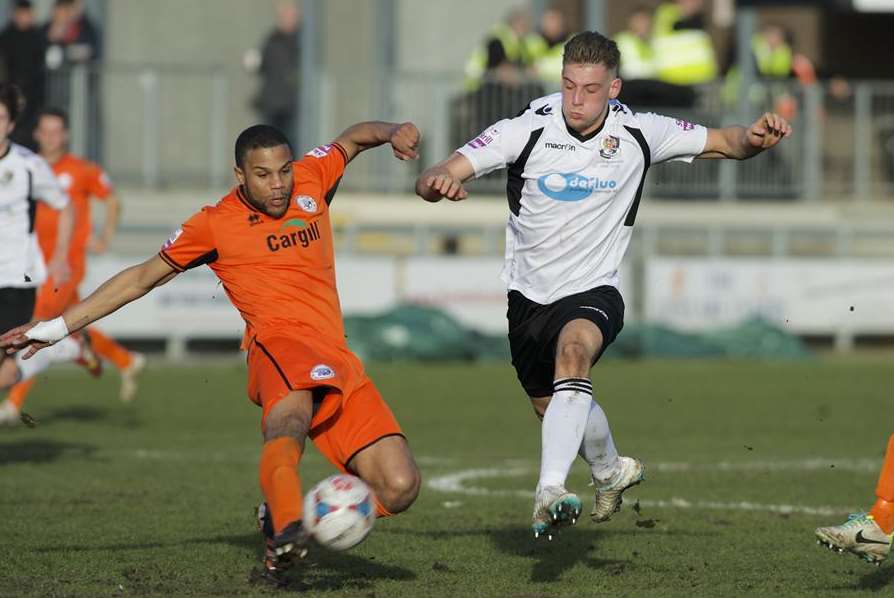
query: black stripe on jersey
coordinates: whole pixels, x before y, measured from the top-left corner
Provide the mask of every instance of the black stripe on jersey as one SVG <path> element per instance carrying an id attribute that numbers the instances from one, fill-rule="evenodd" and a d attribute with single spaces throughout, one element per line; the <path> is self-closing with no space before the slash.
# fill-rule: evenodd
<path id="1" fill-rule="evenodd" d="M 636 193 L 635 198 L 626 218 L 624 224 L 631 227 L 634 225 L 643 190 L 646 175 L 651 163 L 651 157 L 650 149 L 640 129 L 630 127 L 625 125 L 624 127 L 635 139 L 639 145 L 642 151 L 644 160 L 644 166 L 640 181 Z"/>
<path id="2" fill-rule="evenodd" d="M 28 188 L 27 195 L 28 211 L 29 227 L 28 229 L 29 233 L 33 233 L 35 226 L 37 205 L 37 201 L 33 196 L 33 173 L 29 170 L 27 171 L 28 179 Z"/>
<path id="3" fill-rule="evenodd" d="M 345 149 L 338 143 L 335 142 L 331 145 L 335 148 L 340 152 L 344 160 L 346 165 L 348 164 L 350 160 L 349 161 L 348 155 Z"/>
<path id="4" fill-rule="evenodd" d="M 255 338 L 254 342 L 270 360 L 281 377 L 289 391 L 293 391 L 294 390 L 284 372 L 279 365 L 275 359 L 266 348 L 262 343 Z"/>
<path id="5" fill-rule="evenodd" d="M 515 162 L 510 165 L 507 171 L 507 197 L 511 213 L 518 217 L 520 213 L 521 194 L 524 183 L 522 176 L 527 161 L 534 146 L 542 135 L 544 128 L 542 127 L 531 132 L 528 141 L 519 155 Z"/>
<path id="6" fill-rule="evenodd" d="M 216 249 L 212 249 L 212 250 L 196 258 L 187 264 L 184 269 L 187 270 L 206 264 L 212 263 L 218 259 L 218 252 Z"/>
<path id="7" fill-rule="evenodd" d="M 179 273 L 185 272 L 185 268 L 184 268 L 178 264 L 171 258 L 166 254 L 164 250 L 161 250 L 158 255 L 161 259 Z"/>
<path id="8" fill-rule="evenodd" d="M 337 191 L 339 185 L 343 177 L 339 177 L 333 185 L 327 192 L 325 196 L 325 200 L 327 205 L 331 205 L 331 201 L 332 202 Z"/>

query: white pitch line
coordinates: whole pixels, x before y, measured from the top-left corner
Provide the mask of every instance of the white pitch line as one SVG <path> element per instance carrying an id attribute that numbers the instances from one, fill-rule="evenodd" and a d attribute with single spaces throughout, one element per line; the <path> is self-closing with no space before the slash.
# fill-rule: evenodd
<path id="1" fill-rule="evenodd" d="M 533 498 L 533 492 L 529 490 L 513 489 L 495 489 L 465 485 L 469 481 L 506 477 L 515 477 L 531 473 L 533 469 L 520 467 L 512 468 L 486 468 L 465 470 L 431 478 L 426 484 L 428 488 L 439 492 L 463 494 L 469 496 L 510 497 L 524 498 L 529 500 Z M 654 500 L 646 499 L 638 501 L 641 506 L 649 508 L 665 508 L 711 510 L 733 510 L 787 514 L 800 514 L 829 516 L 854 512 L 854 509 L 835 506 L 815 506 L 780 504 L 764 504 L 745 501 L 732 502 L 712 501 L 691 501 L 677 496 L 666 500 Z"/>

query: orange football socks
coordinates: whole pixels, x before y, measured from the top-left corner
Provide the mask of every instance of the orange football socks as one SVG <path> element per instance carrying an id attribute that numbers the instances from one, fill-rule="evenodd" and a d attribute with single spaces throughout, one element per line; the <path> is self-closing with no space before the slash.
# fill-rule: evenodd
<path id="1" fill-rule="evenodd" d="M 882 530 L 887 534 L 894 533 L 894 434 L 889 439 L 885 456 L 876 491 L 877 501 L 869 513 Z"/>
<path id="2" fill-rule="evenodd" d="M 260 465 L 260 484 L 271 512 L 274 530 L 277 534 L 294 521 L 301 519 L 303 510 L 300 479 L 298 469 L 301 453 L 300 445 L 296 439 L 288 437 L 279 437 L 265 443 L 262 450 Z"/>
<path id="3" fill-rule="evenodd" d="M 89 328 L 85 331 L 89 336 L 94 352 L 102 358 L 112 362 L 118 370 L 129 368 L 133 361 L 133 356 L 129 351 L 114 340 L 98 330 L 94 328 Z"/>
<path id="4" fill-rule="evenodd" d="M 21 410 L 28 395 L 37 378 L 30 378 L 30 379 L 17 383 L 11 387 L 8 393 L 7 399 L 21 411 Z"/>

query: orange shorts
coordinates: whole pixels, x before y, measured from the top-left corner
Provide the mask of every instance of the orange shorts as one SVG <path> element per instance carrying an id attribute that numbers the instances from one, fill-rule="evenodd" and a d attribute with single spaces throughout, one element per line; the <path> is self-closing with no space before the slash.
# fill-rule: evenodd
<path id="1" fill-rule="evenodd" d="M 296 334 L 291 337 L 254 338 L 248 348 L 248 395 L 252 401 L 263 408 L 262 430 L 270 409 L 290 392 L 298 390 L 314 390 L 315 408 L 309 435 L 320 452 L 340 470 L 347 471 L 347 464 L 357 453 L 384 437 L 403 434 L 398 422 L 371 380 L 366 375 L 359 359 L 345 347 L 324 347 L 320 344 L 309 344 Z"/>
<path id="2" fill-rule="evenodd" d="M 41 286 L 38 292 L 34 313 L 34 319 L 43 320 L 54 318 L 62 314 L 66 308 L 80 301 L 78 288 L 83 278 L 83 273 L 73 272 L 66 283 L 58 284 L 50 278 Z"/>

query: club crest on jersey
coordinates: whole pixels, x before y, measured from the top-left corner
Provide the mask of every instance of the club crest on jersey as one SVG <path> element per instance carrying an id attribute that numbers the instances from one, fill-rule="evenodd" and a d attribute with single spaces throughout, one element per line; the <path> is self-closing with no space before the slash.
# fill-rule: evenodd
<path id="1" fill-rule="evenodd" d="M 5 186 L 11 183 L 14 177 L 13 171 L 8 170 L 4 171 L 2 175 L 0 175 L 0 184 Z"/>
<path id="2" fill-rule="evenodd" d="M 183 232 L 182 228 L 178 228 L 172 235 L 163 245 L 162 249 L 165 250 L 171 247 L 182 234 Z"/>
<path id="3" fill-rule="evenodd" d="M 575 173 L 554 173 L 542 176 L 538 180 L 538 187 L 543 194 L 558 201 L 574 202 L 583 200 L 595 193 L 605 193 L 614 191 L 617 186 L 617 181 L 610 179 L 603 179 L 585 176 Z"/>
<path id="4" fill-rule="evenodd" d="M 300 195 L 295 198 L 295 204 L 299 207 L 304 211 L 310 213 L 315 213 L 317 210 L 317 206 L 316 201 L 312 197 L 304 195 Z"/>
<path id="5" fill-rule="evenodd" d="M 332 148 L 332 144 L 324 144 L 313 149 L 305 155 L 318 158 L 323 158 L 330 152 Z"/>
<path id="6" fill-rule="evenodd" d="M 602 146 L 600 150 L 600 156 L 606 159 L 610 159 L 618 153 L 620 149 L 620 141 L 617 136 L 609 135 L 602 139 Z"/>
<path id="7" fill-rule="evenodd" d="M 62 188 L 67 191 L 70 189 L 73 181 L 71 175 L 68 173 L 61 173 L 57 178 Z"/>
<path id="8" fill-rule="evenodd" d="M 321 380 L 330 379 L 334 377 L 335 373 L 334 369 L 327 365 L 323 364 L 318 364 L 311 369 L 310 375 L 311 379 L 317 381 Z"/>

